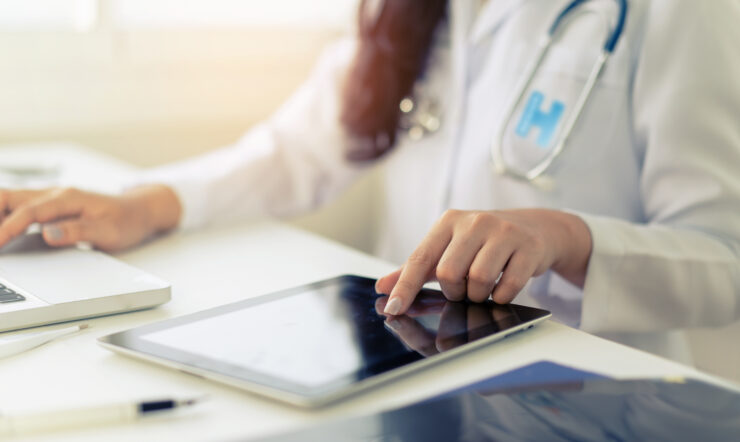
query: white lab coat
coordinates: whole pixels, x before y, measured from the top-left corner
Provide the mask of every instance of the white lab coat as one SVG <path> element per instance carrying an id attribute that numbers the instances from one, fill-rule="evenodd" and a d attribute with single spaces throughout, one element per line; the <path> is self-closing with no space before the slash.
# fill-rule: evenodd
<path id="1" fill-rule="evenodd" d="M 476 1 L 452 0 L 448 22 L 438 34 L 425 77 L 419 82 L 421 94 L 434 97 L 443 107 L 441 130 L 416 142 L 403 135 L 392 152 L 379 162 L 385 167 L 385 195 L 378 255 L 401 264 L 445 208 L 484 210 L 520 207 L 544 207 L 568 210 L 580 215 L 593 233 L 593 250 L 583 291 L 549 273 L 532 281 L 516 302 L 543 306 L 553 311 L 558 320 L 643 349 L 688 362 L 690 357 L 681 329 L 726 324 L 740 317 L 740 12 L 740 2 L 733 0 L 632 0 L 625 31 L 564 152 L 548 172 L 554 184 L 549 190 L 492 173 L 489 148 L 503 121 L 509 95 L 533 54 L 533 46 L 568 0 L 490 0 L 479 10 Z M 183 228 L 192 228 L 217 220 L 293 214 L 317 207 L 340 192 L 369 167 L 346 163 L 342 156 L 346 137 L 338 120 L 342 82 L 356 45 L 348 40 L 329 47 L 306 83 L 269 119 L 251 130 L 235 146 L 154 171 L 147 180 L 166 182 L 174 188 L 184 207 Z M 570 23 L 542 67 L 535 85 L 571 103 L 583 84 L 607 31 L 601 17 L 616 18 L 616 3 L 610 0 L 589 1 L 587 9 L 602 13 L 581 15 Z"/>

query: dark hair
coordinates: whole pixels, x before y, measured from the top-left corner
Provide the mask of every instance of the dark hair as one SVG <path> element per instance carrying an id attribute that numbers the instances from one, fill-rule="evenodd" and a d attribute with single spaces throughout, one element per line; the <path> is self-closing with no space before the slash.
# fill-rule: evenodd
<path id="1" fill-rule="evenodd" d="M 362 0 L 359 9 L 359 47 L 345 83 L 341 114 L 341 122 L 351 138 L 346 151 L 346 156 L 349 160 L 359 162 L 379 158 L 395 144 L 400 115 L 399 105 L 402 99 L 410 95 L 416 80 L 423 72 L 437 25 L 445 15 L 447 0 Z"/>

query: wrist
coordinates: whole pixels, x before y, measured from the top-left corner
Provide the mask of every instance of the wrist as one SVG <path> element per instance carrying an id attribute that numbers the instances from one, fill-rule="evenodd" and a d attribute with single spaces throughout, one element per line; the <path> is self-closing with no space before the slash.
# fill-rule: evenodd
<path id="1" fill-rule="evenodd" d="M 555 242 L 559 251 L 552 266 L 552 270 L 576 286 L 583 287 L 590 258 L 592 246 L 592 240 L 590 230 L 584 221 L 578 216 L 570 213 L 559 211 L 553 211 L 552 219 L 556 234 Z"/>
<path id="2" fill-rule="evenodd" d="M 152 234 L 167 231 L 173 229 L 179 224 L 182 214 L 182 208 L 179 199 L 173 190 L 169 186 L 156 184 L 139 187 L 130 190 L 125 193 L 124 197 L 134 202 L 134 211 L 141 215 L 141 220 L 147 231 Z"/>

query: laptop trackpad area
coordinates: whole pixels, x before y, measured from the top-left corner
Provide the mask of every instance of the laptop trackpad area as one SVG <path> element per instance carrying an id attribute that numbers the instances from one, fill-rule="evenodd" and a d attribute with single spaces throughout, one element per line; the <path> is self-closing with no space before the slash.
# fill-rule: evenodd
<path id="1" fill-rule="evenodd" d="M 45 245 L 39 235 L 26 235 L 29 237 L 0 249 L 0 277 L 13 286 L 51 304 L 55 304 L 139 292 L 165 286 L 163 281 L 100 252 L 74 248 L 54 249 Z"/>

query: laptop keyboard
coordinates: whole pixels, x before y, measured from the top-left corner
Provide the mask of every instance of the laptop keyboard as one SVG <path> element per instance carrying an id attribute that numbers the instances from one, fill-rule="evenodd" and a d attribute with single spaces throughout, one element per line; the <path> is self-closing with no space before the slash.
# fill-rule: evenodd
<path id="1" fill-rule="evenodd" d="M 0 304 L 24 301 L 26 298 L 9 288 L 2 284 L 0 284 Z"/>

